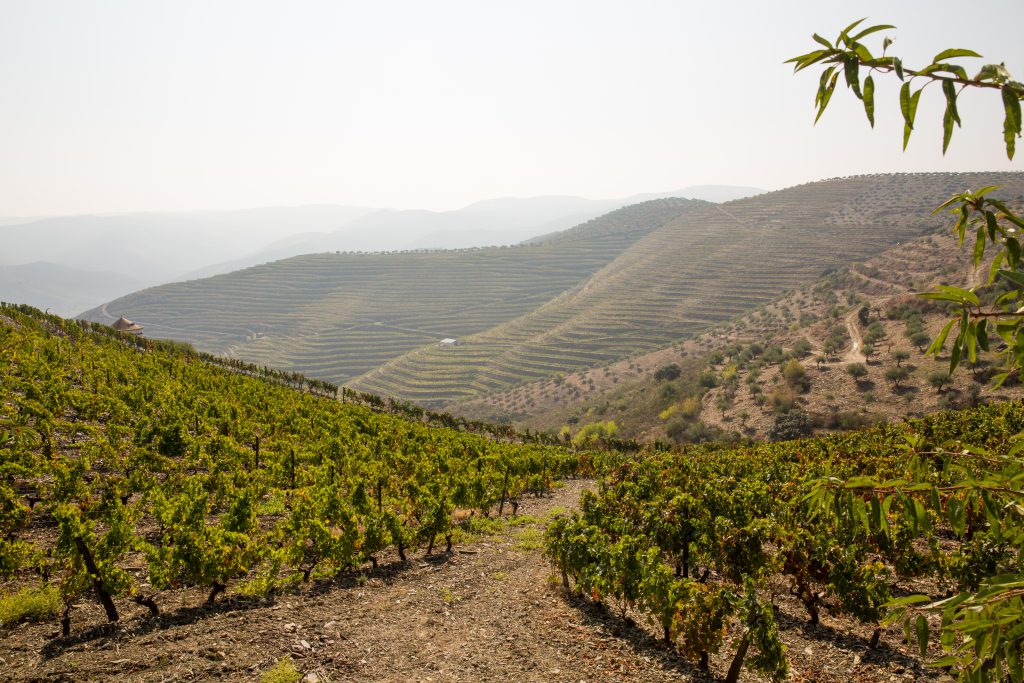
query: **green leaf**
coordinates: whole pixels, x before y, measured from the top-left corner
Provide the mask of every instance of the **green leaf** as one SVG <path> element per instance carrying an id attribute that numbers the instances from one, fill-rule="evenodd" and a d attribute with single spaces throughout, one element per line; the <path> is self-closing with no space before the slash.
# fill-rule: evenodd
<path id="1" fill-rule="evenodd" d="M 993 82 L 999 84 L 1004 83 L 1010 80 L 1010 74 L 1003 64 L 989 64 L 983 66 L 976 76 L 974 80 Z"/>
<path id="2" fill-rule="evenodd" d="M 920 656 L 925 657 L 927 653 L 927 649 L 929 632 L 927 620 L 923 615 L 918 615 L 915 625 L 915 629 Z"/>
<path id="3" fill-rule="evenodd" d="M 1011 237 L 1006 239 L 1005 244 L 1006 250 L 1009 260 L 1008 264 L 1013 267 L 1019 266 L 1021 259 L 1021 247 L 1019 241 L 1015 238 Z"/>
<path id="4" fill-rule="evenodd" d="M 899 97 L 900 109 L 905 122 L 909 124 L 910 118 L 909 119 L 910 96 L 910 82 L 905 82 L 901 87 Z"/>
<path id="5" fill-rule="evenodd" d="M 926 531 L 930 528 L 929 520 L 923 504 L 915 498 L 912 502 L 914 511 L 915 523 L 916 528 Z"/>
<path id="6" fill-rule="evenodd" d="M 866 114 L 872 129 L 874 125 L 874 82 L 872 76 L 869 74 L 865 79 L 863 86 L 863 100 Z"/>
<path id="7" fill-rule="evenodd" d="M 903 67 L 902 62 L 899 58 L 893 58 L 893 65 L 895 69 L 896 74 L 898 78 L 901 82 L 905 80 Z"/>
<path id="8" fill-rule="evenodd" d="M 817 89 L 815 100 L 815 107 L 819 106 L 827 88 L 829 78 L 834 71 L 836 67 L 829 67 L 823 71 L 820 77 L 818 91 Z"/>
<path id="9" fill-rule="evenodd" d="M 978 227 L 976 234 L 976 240 L 973 252 L 973 266 L 976 270 L 984 257 L 986 241 L 986 226 L 982 225 Z"/>
<path id="10" fill-rule="evenodd" d="M 850 39 L 854 41 L 858 41 L 867 36 L 876 32 L 896 28 L 895 26 L 883 24 L 870 27 L 861 31 Z M 892 40 L 886 38 L 891 45 Z M 888 47 L 887 43 L 884 47 Z"/>
<path id="11" fill-rule="evenodd" d="M 847 86 L 851 88 L 856 96 L 860 99 L 864 99 L 860 88 L 859 71 L 859 60 L 855 57 L 849 57 L 844 60 L 844 74 Z"/>
<path id="12" fill-rule="evenodd" d="M 832 43 L 815 32 L 811 37 L 817 42 L 830 50 L 834 50 Z"/>
<path id="13" fill-rule="evenodd" d="M 1013 302 L 1020 298 L 1021 294 L 1021 290 L 1010 290 L 999 296 L 995 301 L 995 306 L 1008 306 Z M 989 285 L 993 282 L 990 280 Z"/>
<path id="14" fill-rule="evenodd" d="M 849 42 L 849 38 L 848 36 L 849 32 L 855 28 L 864 21 L 866 20 L 866 17 L 858 20 L 852 23 L 841 31 L 839 39 L 837 39 L 837 43 L 845 38 Z"/>
<path id="15" fill-rule="evenodd" d="M 854 43 L 853 50 L 861 62 L 866 63 L 870 63 L 874 61 L 874 58 L 869 49 L 861 43 Z"/>
<path id="16" fill-rule="evenodd" d="M 923 89 L 919 89 L 910 96 L 909 116 L 909 123 L 912 128 L 913 126 L 921 93 Z"/>
<path id="17" fill-rule="evenodd" d="M 901 87 L 900 96 L 900 107 L 905 121 L 903 150 L 905 150 L 909 141 L 913 127 L 921 91 L 920 89 L 911 94 L 910 89 L 910 82 L 908 81 Z"/>
<path id="18" fill-rule="evenodd" d="M 980 305 L 980 301 L 976 294 L 972 291 L 956 287 L 945 285 L 938 285 L 938 289 L 960 298 L 964 303 L 968 303 L 976 305 Z"/>
<path id="19" fill-rule="evenodd" d="M 936 65 L 935 72 L 947 72 L 952 74 L 962 81 L 965 81 L 969 80 L 966 70 L 961 66 L 953 64 L 942 64 Z"/>
<path id="20" fill-rule="evenodd" d="M 986 285 L 991 285 L 998 276 L 998 273 L 1006 256 L 1005 252 L 998 252 L 991 263 Z"/>
<path id="21" fill-rule="evenodd" d="M 958 321 L 958 319 L 953 319 L 947 322 L 926 352 L 926 355 L 937 355 L 942 349 L 945 343 L 949 333 L 952 328 Z"/>
<path id="22" fill-rule="evenodd" d="M 996 241 L 996 235 L 1000 232 L 997 220 L 993 212 L 987 210 L 984 212 L 986 225 L 988 231 L 989 239 L 994 242 Z"/>
<path id="23" fill-rule="evenodd" d="M 1003 213 L 1003 217 L 1013 223 L 1018 227 L 1024 229 L 1024 219 L 1022 219 L 1009 210 L 1002 201 L 994 199 L 987 199 L 988 203 L 996 207 Z"/>
<path id="24" fill-rule="evenodd" d="M 963 536 L 965 528 L 964 507 L 963 501 L 957 498 L 950 498 L 947 503 L 947 517 L 951 527 L 955 534 L 959 537 Z"/>
<path id="25" fill-rule="evenodd" d="M 957 108 L 957 94 L 955 85 L 953 81 L 948 79 L 943 79 L 942 83 L 944 95 L 946 96 L 947 109 L 958 126 L 960 126 L 961 122 Z"/>
<path id="26" fill-rule="evenodd" d="M 890 600 L 885 603 L 886 608 L 891 608 L 902 607 L 910 605 L 919 604 L 923 602 L 929 602 L 930 598 L 926 595 L 918 594 Z"/>
<path id="27" fill-rule="evenodd" d="M 949 143 L 950 143 L 953 131 L 953 119 L 948 106 L 943 117 L 943 138 L 942 153 L 945 154 L 948 148 Z"/>
<path id="28" fill-rule="evenodd" d="M 933 64 L 944 61 L 944 60 L 959 57 L 973 57 L 980 58 L 983 56 L 976 52 L 966 49 L 947 49 L 935 56 L 932 60 Z"/>
<path id="29" fill-rule="evenodd" d="M 834 73 L 825 91 L 820 104 L 818 113 L 815 118 L 815 124 L 816 124 L 825 110 L 834 92 L 839 73 Z"/>
<path id="30" fill-rule="evenodd" d="M 1024 274 L 1016 271 L 1004 270 L 1000 270 L 999 275 L 1013 283 L 1018 289 L 1024 289 Z"/>
<path id="31" fill-rule="evenodd" d="M 1005 87 L 1001 90 L 1005 113 L 1004 126 L 1004 140 L 1006 147 L 1008 158 L 1012 160 L 1015 149 L 1015 140 L 1021 133 L 1021 110 L 1020 101 L 1015 91 L 1009 89 Z"/>

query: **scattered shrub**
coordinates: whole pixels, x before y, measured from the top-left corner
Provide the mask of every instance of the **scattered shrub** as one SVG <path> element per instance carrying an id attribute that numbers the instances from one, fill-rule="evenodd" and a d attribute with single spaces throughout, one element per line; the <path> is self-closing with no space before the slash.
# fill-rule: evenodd
<path id="1" fill-rule="evenodd" d="M 885 372 L 885 379 L 891 383 L 892 383 L 894 391 L 898 391 L 903 383 L 910 377 L 910 370 L 906 367 L 897 366 L 889 369 Z"/>
<path id="2" fill-rule="evenodd" d="M 851 363 L 846 366 L 846 372 L 855 380 L 859 380 L 869 374 L 867 369 L 862 363 Z"/>
<path id="3" fill-rule="evenodd" d="M 591 445 L 605 442 L 609 439 L 614 438 L 618 432 L 618 427 L 614 421 L 610 420 L 607 422 L 600 422 L 600 421 L 589 423 L 583 426 L 572 439 L 572 443 L 577 446 Z"/>
<path id="4" fill-rule="evenodd" d="M 794 343 L 792 347 L 792 351 L 796 358 L 801 358 L 806 357 L 810 352 L 812 348 L 810 342 L 805 338 L 801 338 Z"/>
<path id="5" fill-rule="evenodd" d="M 680 377 L 682 371 L 678 364 L 673 363 L 659 368 L 654 374 L 654 379 L 659 382 L 675 380 Z"/>
<path id="6" fill-rule="evenodd" d="M 277 660 L 274 666 L 263 673 L 260 679 L 261 683 L 297 683 L 301 680 L 301 675 L 295 666 L 290 657 L 285 656 Z"/>
<path id="7" fill-rule="evenodd" d="M 792 410 L 776 417 L 768 433 L 769 439 L 776 441 L 800 438 L 809 435 L 813 429 L 813 422 L 808 414 L 801 410 Z"/>
<path id="8" fill-rule="evenodd" d="M 700 415 L 702 408 L 702 404 L 700 399 L 696 397 L 689 397 L 683 401 L 680 407 L 680 414 L 684 419 L 692 420 Z"/>
<path id="9" fill-rule="evenodd" d="M 944 387 L 951 382 L 951 377 L 948 371 L 942 370 L 936 370 L 928 375 L 927 380 L 932 387 L 936 389 L 937 393 L 941 394 Z"/>
<path id="10" fill-rule="evenodd" d="M 788 386 L 799 392 L 806 392 L 810 387 L 810 381 L 804 368 L 797 360 L 791 359 L 784 364 L 782 371 L 783 377 Z"/>
<path id="11" fill-rule="evenodd" d="M 796 406 L 797 396 L 794 389 L 786 385 L 775 388 L 769 397 L 773 410 L 777 413 L 786 413 L 791 411 Z"/>
<path id="12" fill-rule="evenodd" d="M 9 595 L 0 596 L 0 626 L 7 626 L 25 621 L 40 621 L 55 617 L 62 606 L 62 601 L 58 590 L 52 586 L 41 588 L 27 588 Z"/>

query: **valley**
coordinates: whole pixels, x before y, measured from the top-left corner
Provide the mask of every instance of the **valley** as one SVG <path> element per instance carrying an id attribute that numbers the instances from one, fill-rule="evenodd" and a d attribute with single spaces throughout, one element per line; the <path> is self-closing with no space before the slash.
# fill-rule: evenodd
<path id="1" fill-rule="evenodd" d="M 6 3 L 0 32 L 0 566 L 0 683 L 370 683 L 635 683 L 1024 683 L 1024 174 L 1019 165 L 1024 119 L 1022 4 L 977 7 L 936 0 L 926 8 L 864 0 L 852 23 L 847 5 L 620 3 L 53 2 Z"/>
<path id="2" fill-rule="evenodd" d="M 777 299 L 783 293 L 814 282 L 823 272 L 865 259 L 899 243 L 938 230 L 945 221 L 929 215 L 937 199 L 963 186 L 1003 181 L 1006 197 L 1024 196 L 1022 174 L 916 174 L 827 180 L 718 205 L 680 200 L 654 200 L 615 211 L 580 226 L 514 247 L 387 254 L 320 254 L 296 257 L 220 276 L 149 289 L 108 303 L 106 316 L 124 315 L 145 325 L 153 336 L 180 339 L 206 351 L 280 368 L 435 408 L 496 394 L 530 382 L 602 366 L 676 344 Z M 109 323 L 102 310 L 93 309 L 84 318 Z M 440 345 L 445 338 L 457 339 L 458 345 Z"/>

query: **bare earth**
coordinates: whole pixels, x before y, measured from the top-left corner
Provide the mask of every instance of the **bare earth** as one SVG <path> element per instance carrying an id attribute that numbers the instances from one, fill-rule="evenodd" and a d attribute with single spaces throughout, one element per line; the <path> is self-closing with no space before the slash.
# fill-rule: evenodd
<path id="1" fill-rule="evenodd" d="M 290 657 L 309 681 L 555 681 L 564 682 L 721 680 L 729 664 L 725 655 L 711 658 L 711 677 L 661 644 L 650 627 L 595 608 L 589 600 L 565 594 L 551 577 L 551 570 L 538 548 L 543 522 L 534 521 L 445 554 L 413 558 L 409 565 L 390 564 L 366 575 L 316 584 L 307 589 L 268 600 L 230 597 L 211 609 L 201 605 L 205 594 L 193 590 L 160 596 L 163 615 L 155 618 L 123 599 L 122 621 L 114 627 L 105 625 L 100 609 L 87 600 L 75 611 L 71 638 L 57 638 L 56 623 L 26 624 L 0 633 L 0 681 L 255 681 L 281 657 Z M 793 667 L 792 681 L 897 681 L 929 678 L 892 629 L 875 652 L 866 648 L 870 628 L 822 615 L 822 625 L 809 628 L 798 605 L 781 586 L 775 599 L 778 619 Z M 541 518 L 574 506 L 582 490 L 594 483 L 571 480 L 549 497 L 524 500 L 519 513 Z M 754 674 L 744 671 L 742 681 L 759 680 Z"/>

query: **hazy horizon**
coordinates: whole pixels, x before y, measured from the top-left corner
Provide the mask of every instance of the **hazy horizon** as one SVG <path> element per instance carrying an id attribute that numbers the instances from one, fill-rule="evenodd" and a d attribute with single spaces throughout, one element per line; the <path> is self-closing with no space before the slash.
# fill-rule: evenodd
<path id="1" fill-rule="evenodd" d="M 1024 48 L 1015 34 L 1024 6 L 984 1 L 965 14 L 952 2 L 894 5 L 863 1 L 853 10 L 808 3 L 690 7 L 681 3 L 528 2 L 498 7 L 467 2 L 366 4 L 315 2 L 138 3 L 4 2 L 0 32 L 0 83 L 7 97 L 0 113 L 0 217 L 222 210 L 319 204 L 452 210 L 485 198 L 560 195 L 605 198 L 704 184 L 745 185 L 771 190 L 828 177 L 867 173 L 1012 169 L 1002 146 L 1000 102 L 984 93 L 966 93 L 959 106 L 964 123 L 945 158 L 941 157 L 941 94 L 926 92 L 909 151 L 900 153 L 901 122 L 891 77 L 878 79 L 876 131 L 869 128 L 859 104 L 849 93 L 838 93 L 821 123 L 812 127 L 816 74 L 794 75 L 784 59 L 812 49 L 811 32 L 832 35 L 855 18 L 897 24 L 892 50 L 912 66 L 949 47 L 973 48 L 1024 78 Z"/>
<path id="2" fill-rule="evenodd" d="M 622 196 L 602 197 L 549 193 L 526 196 L 496 196 L 478 197 L 458 206 L 437 208 L 428 208 L 413 206 L 399 208 L 390 206 L 361 206 L 335 202 L 315 202 L 299 204 L 276 205 L 239 206 L 205 209 L 195 209 L 186 207 L 175 209 L 147 209 L 135 211 L 99 211 L 44 215 L 0 215 L 0 227 L 19 225 L 56 218 L 67 218 L 83 216 L 93 216 L 101 218 L 149 214 L 203 214 L 256 212 L 266 210 L 323 207 L 346 207 L 366 209 L 372 211 L 407 211 L 456 212 L 481 203 L 496 201 L 522 201 L 552 198 L 567 198 L 597 201 L 611 201 L 632 198 L 645 195 L 676 195 L 679 191 L 701 187 L 719 188 L 749 189 L 764 192 L 782 188 L 768 188 L 721 184 L 703 184 L 663 190 L 644 191 Z M 703 199 L 703 197 L 694 196 L 689 198 Z"/>

